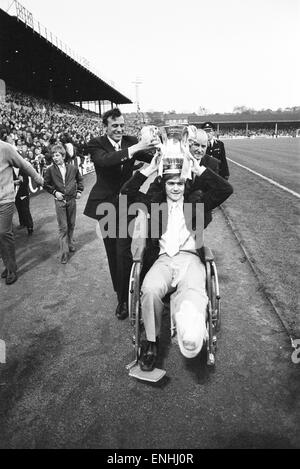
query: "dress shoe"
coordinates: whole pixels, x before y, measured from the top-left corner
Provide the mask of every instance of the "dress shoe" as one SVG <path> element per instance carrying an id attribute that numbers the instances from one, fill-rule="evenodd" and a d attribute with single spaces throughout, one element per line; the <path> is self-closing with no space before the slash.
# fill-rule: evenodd
<path id="1" fill-rule="evenodd" d="M 63 254 L 61 257 L 61 262 L 62 264 L 66 264 L 68 261 L 68 256 L 67 254 Z"/>
<path id="2" fill-rule="evenodd" d="M 155 364 L 157 355 L 157 344 L 154 342 L 147 341 L 143 348 L 142 347 L 142 351 L 140 359 L 140 367 L 142 371 L 151 371 L 155 368 Z"/>
<path id="3" fill-rule="evenodd" d="M 28 236 L 31 236 L 33 233 L 33 228 L 27 228 L 28 234 Z"/>
<path id="4" fill-rule="evenodd" d="M 1 274 L 1 278 L 6 278 L 8 274 L 7 268 L 5 268 L 5 269 Z"/>
<path id="5" fill-rule="evenodd" d="M 128 306 L 126 302 L 122 302 L 124 303 L 119 303 L 116 310 L 116 315 L 119 320 L 123 320 L 127 318 L 128 316 Z"/>
<path id="6" fill-rule="evenodd" d="M 70 252 L 74 253 L 76 250 L 77 249 L 73 246 L 70 246 L 69 248 L 69 252 Z"/>
<path id="7" fill-rule="evenodd" d="M 6 278 L 6 284 L 8 285 L 12 284 L 17 281 L 18 277 L 17 278 L 17 273 L 15 272 L 10 272 L 8 271 Z"/>

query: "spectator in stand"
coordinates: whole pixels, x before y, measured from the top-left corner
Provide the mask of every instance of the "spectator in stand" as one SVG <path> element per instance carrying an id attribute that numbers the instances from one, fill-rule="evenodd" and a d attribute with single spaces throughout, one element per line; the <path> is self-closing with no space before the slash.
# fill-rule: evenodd
<path id="1" fill-rule="evenodd" d="M 69 252 L 75 252 L 75 248 L 73 236 L 75 227 L 76 217 L 76 199 L 80 199 L 84 187 L 82 177 L 76 167 L 65 162 L 66 152 L 62 144 L 57 144 L 52 146 L 50 150 L 54 164 L 47 168 L 45 172 L 45 183 L 44 188 L 55 197 L 55 205 L 59 230 L 60 252 L 60 259 L 62 264 L 66 264 L 68 261 Z"/>
<path id="2" fill-rule="evenodd" d="M 4 133 L 0 130 L 0 184 L 1 188 L 0 197 L 0 252 L 5 268 L 0 277 L 5 278 L 7 285 L 13 284 L 17 279 L 17 268 L 15 254 L 15 241 L 12 229 L 12 223 L 15 204 L 15 194 L 13 178 L 13 166 L 22 169 L 24 173 L 32 177 L 38 185 L 43 185 L 43 179 L 34 169 L 30 164 L 21 157 L 13 146 L 1 140 Z"/>
<path id="3" fill-rule="evenodd" d="M 206 122 L 202 125 L 202 129 L 207 133 L 208 139 L 208 144 L 206 152 L 208 156 L 212 156 L 220 161 L 220 167 L 219 172 L 220 176 L 228 180 L 229 176 L 229 170 L 225 152 L 225 148 L 223 142 L 215 138 L 215 125 L 211 122 Z"/>

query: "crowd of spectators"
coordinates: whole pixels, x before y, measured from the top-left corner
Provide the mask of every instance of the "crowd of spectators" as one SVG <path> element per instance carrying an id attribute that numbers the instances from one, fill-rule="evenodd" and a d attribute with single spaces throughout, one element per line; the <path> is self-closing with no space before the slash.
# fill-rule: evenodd
<path id="1" fill-rule="evenodd" d="M 77 109 L 74 105 L 51 103 L 46 100 L 12 90 L 8 90 L 5 101 L 1 103 L 0 114 L 0 126 L 5 129 L 7 142 L 15 146 L 20 154 L 29 161 L 30 161 L 37 170 L 42 173 L 44 168 L 51 164 L 51 159 L 49 150 L 51 145 L 60 142 L 64 144 L 68 153 L 68 146 L 74 150 L 69 152 L 69 159 L 75 156 L 84 157 L 86 153 L 85 148 L 89 140 L 95 136 L 102 134 L 102 126 L 101 121 L 97 115 L 88 111 Z"/>
<path id="2" fill-rule="evenodd" d="M 37 171 L 41 173 L 51 163 L 51 159 L 49 150 L 51 145 L 60 142 L 64 144 L 69 158 L 79 157 L 82 162 L 87 154 L 86 146 L 90 139 L 103 134 L 103 127 L 98 115 L 70 104 L 51 103 L 50 101 L 10 89 L 8 89 L 4 102 L 1 102 L 0 115 L 0 126 L 5 129 L 7 142 L 13 144 L 24 158 L 31 162 Z M 291 127 L 279 128 L 276 135 L 274 127 L 260 128 L 249 127 L 248 132 L 245 127 L 227 127 L 221 126 L 219 134 L 219 138 L 296 136 L 296 128 Z M 125 130 L 127 134 L 138 136 L 143 123 L 140 117 L 137 113 L 134 119 L 128 119 Z"/>
<path id="3" fill-rule="evenodd" d="M 276 133 L 274 127 L 262 128 L 264 127 L 250 128 L 249 127 L 248 132 L 245 127 L 241 128 L 220 128 L 219 134 L 218 134 L 220 138 L 233 138 L 246 137 L 250 138 L 263 137 L 270 137 L 274 138 L 279 137 L 295 137 L 297 128 L 293 127 L 278 128 Z"/>

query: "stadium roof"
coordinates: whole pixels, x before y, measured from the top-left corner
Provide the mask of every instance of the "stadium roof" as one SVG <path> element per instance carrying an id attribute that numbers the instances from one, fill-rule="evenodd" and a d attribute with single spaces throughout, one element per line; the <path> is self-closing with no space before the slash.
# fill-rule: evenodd
<path id="1" fill-rule="evenodd" d="M 31 28 L 15 17 L 9 15 L 0 8 L 0 77 L 5 81 L 7 85 L 25 92 L 58 102 L 72 102 L 106 100 L 116 104 L 129 104 L 133 102 L 75 60 Z"/>
<path id="2" fill-rule="evenodd" d="M 214 114 L 202 116 L 190 116 L 189 121 L 196 123 L 201 123 L 209 121 L 216 123 L 223 124 L 228 123 L 232 124 L 234 123 L 238 124 L 247 123 L 267 123 L 280 122 L 284 123 L 293 122 L 300 122 L 300 112 L 291 112 L 285 111 L 281 112 L 277 111 L 270 112 L 264 111 L 252 113 L 218 114 Z"/>

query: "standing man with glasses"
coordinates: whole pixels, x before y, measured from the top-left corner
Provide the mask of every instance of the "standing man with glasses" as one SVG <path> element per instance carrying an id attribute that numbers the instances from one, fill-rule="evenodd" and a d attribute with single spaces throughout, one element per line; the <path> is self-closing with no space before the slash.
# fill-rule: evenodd
<path id="1" fill-rule="evenodd" d="M 208 144 L 206 152 L 207 155 L 212 156 L 220 161 L 220 167 L 219 172 L 220 176 L 228 180 L 230 175 L 225 151 L 224 143 L 215 137 L 215 125 L 211 122 L 206 122 L 202 125 L 202 129 L 207 133 L 208 139 Z"/>
<path id="2" fill-rule="evenodd" d="M 118 223 L 116 223 L 116 236 L 106 233 L 101 221 L 104 216 L 101 212 L 101 203 L 110 203 L 114 205 L 117 221 L 119 217 L 118 210 L 118 204 L 120 189 L 127 180 L 132 176 L 136 159 L 150 164 L 153 155 L 150 151 L 155 149 L 154 144 L 142 141 L 133 136 L 124 135 L 125 124 L 123 115 L 117 107 L 106 112 L 102 119 L 105 132 L 104 136 L 96 137 L 89 142 L 87 148 L 95 167 L 97 180 L 90 193 L 84 212 L 87 217 L 98 219 L 107 256 L 113 286 L 118 298 L 118 305 L 116 311 L 117 318 L 123 321 L 128 315 L 128 306 L 127 302 L 129 279 L 132 262 L 131 248 L 131 240 L 129 236 L 122 238 L 118 237 Z"/>

